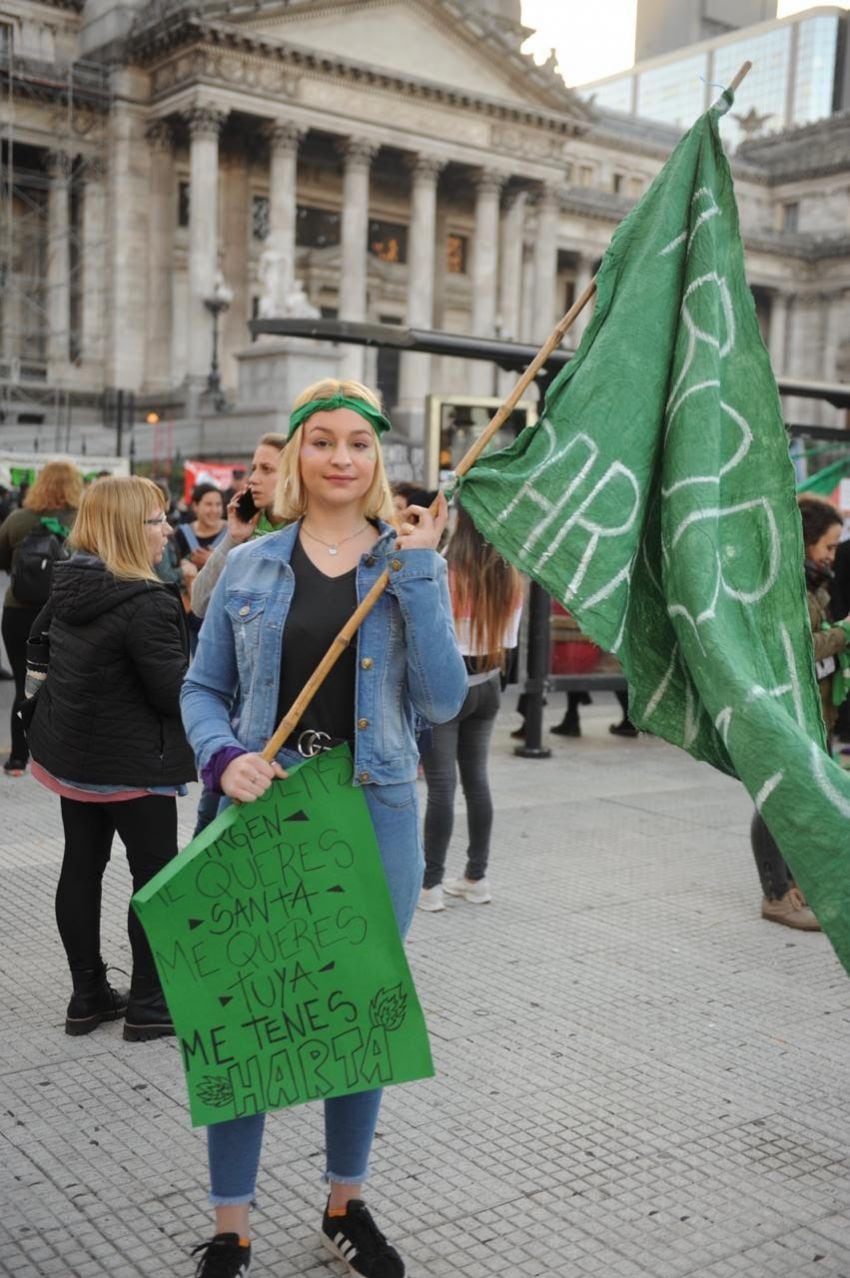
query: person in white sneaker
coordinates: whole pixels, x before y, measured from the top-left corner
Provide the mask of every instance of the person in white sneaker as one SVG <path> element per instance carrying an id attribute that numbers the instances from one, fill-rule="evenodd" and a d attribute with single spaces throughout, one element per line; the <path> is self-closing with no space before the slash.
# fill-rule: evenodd
<path id="1" fill-rule="evenodd" d="M 430 745 L 423 751 L 422 760 L 428 792 L 424 829 L 425 873 L 418 907 L 428 913 L 445 909 L 445 894 L 476 904 L 487 904 L 492 898 L 487 875 L 493 815 L 488 773 L 489 747 L 501 697 L 501 675 L 510 649 L 516 647 L 522 606 L 522 581 L 519 574 L 483 539 L 461 504 L 457 501 L 457 521 L 446 551 L 456 636 L 467 667 L 469 688 L 461 712 L 447 723 L 434 725 Z M 454 803 L 458 769 L 466 802 L 469 842 L 463 876 L 444 880 L 447 853 L 453 827 Z"/>

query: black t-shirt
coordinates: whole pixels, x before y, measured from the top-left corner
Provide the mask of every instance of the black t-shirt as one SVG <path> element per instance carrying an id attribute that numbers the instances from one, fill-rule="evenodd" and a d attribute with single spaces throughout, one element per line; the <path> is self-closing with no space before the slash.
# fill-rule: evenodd
<path id="1" fill-rule="evenodd" d="M 283 631 L 283 651 L 277 717 L 278 724 L 289 709 L 357 605 L 356 586 L 356 567 L 339 577 L 329 577 L 316 568 L 301 546 L 300 540 L 296 540 L 290 563 L 295 577 L 295 588 Z M 356 672 L 356 637 L 343 652 L 308 706 L 287 744 L 291 749 L 296 747 L 298 735 L 305 729 L 316 729 L 353 743 Z"/>

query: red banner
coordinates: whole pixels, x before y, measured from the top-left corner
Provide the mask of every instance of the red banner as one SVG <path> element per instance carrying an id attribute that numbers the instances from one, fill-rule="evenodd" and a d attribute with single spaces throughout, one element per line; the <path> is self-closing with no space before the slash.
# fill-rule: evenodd
<path id="1" fill-rule="evenodd" d="M 189 503 L 193 488 L 198 484 L 204 482 L 212 482 L 224 492 L 233 485 L 233 467 L 246 469 L 245 462 L 240 460 L 230 461 L 211 461 L 206 459 L 184 460 L 184 501 Z"/>

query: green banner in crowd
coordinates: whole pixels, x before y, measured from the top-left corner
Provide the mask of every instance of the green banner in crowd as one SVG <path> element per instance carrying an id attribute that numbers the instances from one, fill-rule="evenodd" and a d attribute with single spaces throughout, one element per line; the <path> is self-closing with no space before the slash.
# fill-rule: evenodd
<path id="1" fill-rule="evenodd" d="M 352 786 L 352 760 L 345 746 L 303 762 L 252 804 L 230 807 L 132 899 L 150 942 L 177 1033 L 186 1074 L 193 1124 L 198 1125 L 430 1076 L 433 1068 L 424 1020 L 401 943 L 372 823 L 362 790 Z"/>
<path id="2" fill-rule="evenodd" d="M 616 230 L 599 272 L 597 304 L 577 354 L 552 383 L 541 420 L 508 448 L 477 463 L 462 482 L 462 501 L 486 539 L 563 603 L 600 647 L 618 654 L 628 677 L 631 717 L 641 726 L 744 781 L 845 966 L 850 965 L 850 778 L 826 755 L 805 594 L 801 527 L 778 394 L 747 282 L 730 170 L 718 136 L 719 103 L 687 133 L 645 196 Z"/>

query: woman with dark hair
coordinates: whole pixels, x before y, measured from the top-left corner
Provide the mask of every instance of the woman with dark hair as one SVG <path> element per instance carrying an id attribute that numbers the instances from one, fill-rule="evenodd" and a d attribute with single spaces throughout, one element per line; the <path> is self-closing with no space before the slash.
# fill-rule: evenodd
<path id="1" fill-rule="evenodd" d="M 57 461 L 46 464 L 26 494 L 22 508 L 10 514 L 0 526 L 0 570 L 14 572 L 23 541 L 41 525 L 63 539 L 71 529 L 83 492 L 83 479 L 75 466 L 69 462 Z M 19 777 L 26 771 L 29 752 L 19 714 L 23 705 L 26 673 L 26 644 L 31 628 L 45 601 L 45 595 L 39 600 L 27 600 L 17 597 L 13 580 L 6 592 L 2 620 L 2 636 L 15 682 L 15 694 L 11 714 L 11 754 L 2 767 L 6 776 Z"/>
<path id="2" fill-rule="evenodd" d="M 88 1034 L 102 1022 L 125 1017 L 124 1038 L 135 1042 L 174 1033 L 146 936 L 132 908 L 128 915 L 128 932 L 134 961 L 130 991 L 118 991 L 108 983 L 100 946 L 101 887 L 116 832 L 124 844 L 136 892 L 177 853 L 177 795 L 196 774 L 179 715 L 179 692 L 189 659 L 186 628 L 176 588 L 163 584 L 154 572 L 166 543 L 165 497 L 149 479 L 127 476 L 98 479 L 84 493 L 71 538 L 75 554 L 56 566 L 50 600 L 36 620 L 31 645 L 47 653 L 46 678 L 27 707 L 33 777 L 59 796 L 66 845 L 56 896 L 56 919 L 73 981 L 73 994 L 66 1013 L 65 1030 L 70 1035 Z"/>
<path id="3" fill-rule="evenodd" d="M 833 505 L 817 497 L 806 495 L 798 498 L 802 527 L 805 558 L 804 563 L 810 624 L 824 720 L 829 750 L 837 710 L 832 703 L 832 682 L 836 669 L 835 656 L 848 646 L 847 633 L 843 626 L 830 624 L 828 583 L 832 578 L 832 568 L 843 525 L 842 517 Z M 752 820 L 751 842 L 763 890 L 762 917 L 801 930 L 820 930 L 816 917 L 807 905 L 761 815 L 757 811 Z"/>
<path id="4" fill-rule="evenodd" d="M 457 502 L 457 521 L 446 551 L 456 637 L 467 668 L 467 695 L 459 714 L 448 722 L 434 726 L 430 744 L 421 755 L 428 791 L 424 830 L 425 872 L 418 908 L 432 913 L 445 909 L 444 894 L 460 897 L 473 904 L 486 904 L 492 899 L 487 873 L 493 815 L 488 773 L 489 747 L 501 699 L 501 675 L 508 651 L 517 645 L 522 602 L 521 576 L 481 536 L 468 514 Z M 453 829 L 454 803 L 458 768 L 466 802 L 469 839 L 464 875 L 444 882 L 446 856 Z"/>
<path id="5" fill-rule="evenodd" d="M 194 517 L 191 521 L 178 525 L 173 534 L 175 555 L 181 567 L 184 605 L 189 616 L 190 647 L 193 653 L 196 646 L 200 623 L 198 615 L 193 606 L 194 584 L 198 574 L 210 559 L 213 551 L 222 541 L 226 533 L 223 496 L 219 488 L 211 482 L 201 482 L 194 487 L 191 496 L 191 507 Z"/>

